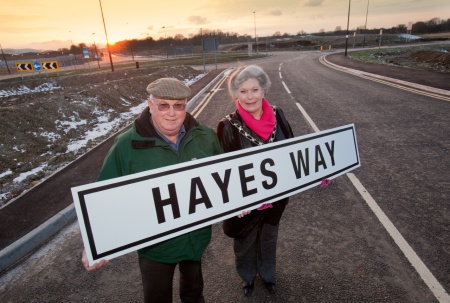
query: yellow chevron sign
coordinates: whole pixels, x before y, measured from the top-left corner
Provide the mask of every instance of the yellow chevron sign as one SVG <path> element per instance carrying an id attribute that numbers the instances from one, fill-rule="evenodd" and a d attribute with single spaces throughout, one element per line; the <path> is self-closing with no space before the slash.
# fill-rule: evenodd
<path id="1" fill-rule="evenodd" d="M 16 62 L 16 70 L 20 72 L 33 72 L 34 70 L 32 63 L 33 62 Z"/>
<path id="2" fill-rule="evenodd" d="M 43 70 L 57 70 L 59 69 L 58 62 L 56 61 L 42 61 L 44 62 L 40 62 L 41 66 Z"/>

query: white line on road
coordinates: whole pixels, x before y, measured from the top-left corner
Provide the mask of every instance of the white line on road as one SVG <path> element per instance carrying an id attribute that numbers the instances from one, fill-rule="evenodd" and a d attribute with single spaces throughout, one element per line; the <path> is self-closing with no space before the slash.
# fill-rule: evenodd
<path id="1" fill-rule="evenodd" d="M 296 103 L 297 106 L 303 115 L 315 132 L 319 132 L 320 131 L 316 125 L 312 120 L 308 114 L 306 112 L 302 106 L 298 103 Z"/>
<path id="2" fill-rule="evenodd" d="M 291 94 L 290 90 L 289 90 L 284 81 L 282 81 L 282 83 L 284 87 L 289 94 Z"/>
<path id="3" fill-rule="evenodd" d="M 440 303 L 450 303 L 450 297 L 442 286 L 407 242 L 398 230 L 385 214 L 376 202 L 353 173 L 348 173 L 346 174 L 355 187 L 372 210 L 383 226 L 418 273 Z M 319 132 L 319 129 L 304 109 L 298 102 L 296 104 L 298 108 L 315 132 Z M 288 92 L 290 92 L 283 81 L 283 84 Z"/>
<path id="4" fill-rule="evenodd" d="M 403 237 L 401 234 L 372 197 L 353 173 L 346 173 L 350 180 L 369 206 L 375 214 L 381 223 L 388 232 L 398 246 L 409 261 L 438 300 L 442 303 L 446 302 L 446 303 L 450 302 L 450 297 L 442 286 L 430 271 Z"/>

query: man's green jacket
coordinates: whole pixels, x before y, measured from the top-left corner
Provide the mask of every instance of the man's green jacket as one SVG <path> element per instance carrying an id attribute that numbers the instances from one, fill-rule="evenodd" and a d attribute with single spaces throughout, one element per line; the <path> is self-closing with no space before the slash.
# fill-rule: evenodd
<path id="1" fill-rule="evenodd" d="M 171 165 L 220 154 L 222 150 L 216 135 L 213 130 L 201 124 L 187 112 L 184 124 L 186 133 L 180 143 L 177 151 L 160 137 L 151 123 L 151 116 L 147 107 L 135 121 L 133 125 L 118 136 L 105 159 L 99 176 L 98 181 L 109 179 Z M 211 227 L 208 226 L 138 250 L 140 256 L 162 263 L 175 263 L 185 260 L 200 260 L 211 238 Z M 175 184 L 186 180 L 174 180 Z"/>

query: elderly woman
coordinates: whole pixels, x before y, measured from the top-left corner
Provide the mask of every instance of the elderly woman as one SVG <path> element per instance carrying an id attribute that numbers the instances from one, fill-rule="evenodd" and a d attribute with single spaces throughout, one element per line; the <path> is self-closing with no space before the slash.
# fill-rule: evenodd
<path id="1" fill-rule="evenodd" d="M 271 84 L 269 77 L 260 67 L 254 65 L 239 68 L 230 75 L 228 85 L 229 93 L 236 105 L 236 110 L 218 123 L 217 131 L 218 137 L 224 152 L 229 152 L 282 140 L 293 137 L 292 130 L 281 109 L 272 105 L 264 98 Z M 236 267 L 238 273 L 243 280 L 244 296 L 252 296 L 254 281 L 258 273 L 260 277 L 264 282 L 269 293 L 275 293 L 276 250 L 279 222 L 289 198 L 287 198 L 270 204 L 264 204 L 254 211 L 246 211 L 236 217 L 225 220 L 223 224 L 224 232 L 234 239 L 234 248 Z"/>

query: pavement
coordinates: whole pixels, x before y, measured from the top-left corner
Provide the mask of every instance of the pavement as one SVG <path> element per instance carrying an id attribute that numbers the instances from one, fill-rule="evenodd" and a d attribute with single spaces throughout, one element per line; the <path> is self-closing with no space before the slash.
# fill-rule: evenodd
<path id="1" fill-rule="evenodd" d="M 66 226 L 76 220 L 76 215 L 70 193 L 71 188 L 80 185 L 94 182 L 104 158 L 114 139 L 114 135 L 101 144 L 50 177 L 45 181 L 18 197 L 0 210 L 0 220 L 1 224 L 0 237 L 0 273 L 10 268 L 38 248 Z M 342 52 L 328 53 L 323 60 L 329 65 L 347 72 L 357 73 L 377 79 L 415 88 L 420 90 L 445 96 L 450 96 L 450 73 L 441 73 L 359 62 L 347 57 Z M 204 93 L 221 75 L 226 70 L 219 65 L 219 69 L 210 70 L 206 76 L 190 87 L 193 93 L 193 100 Z"/>

